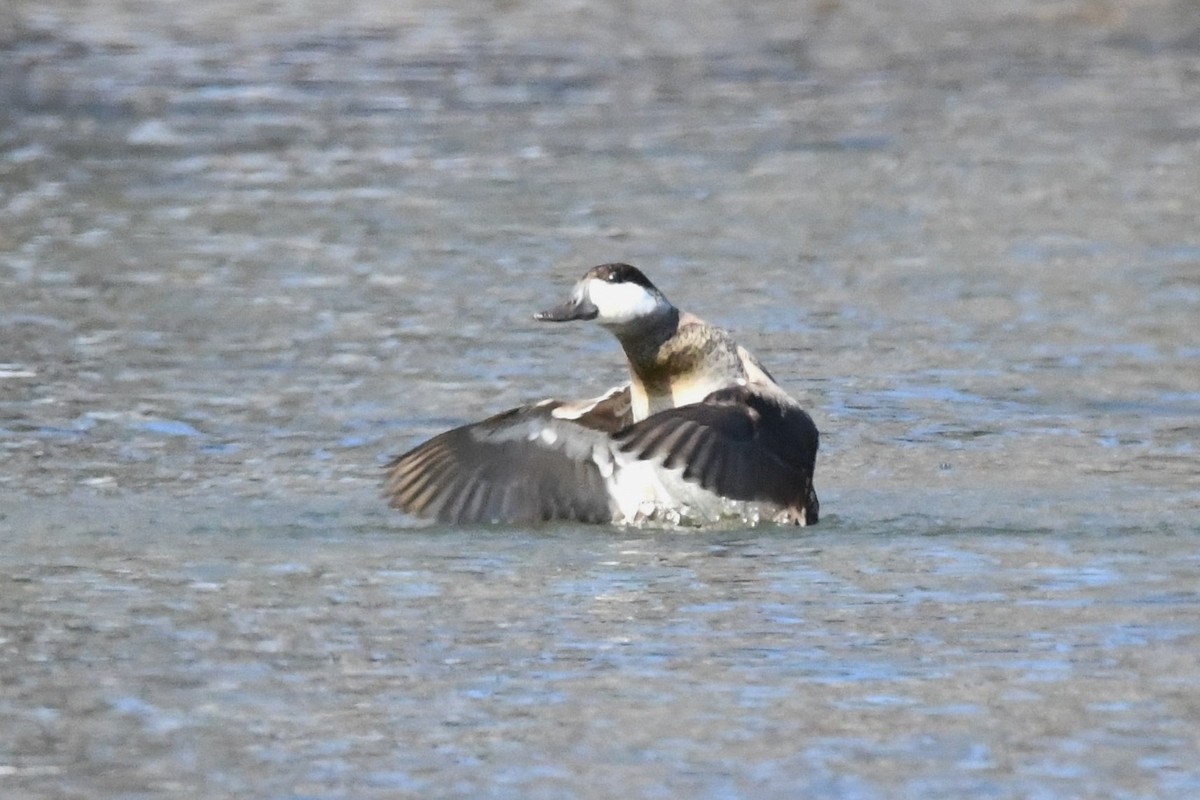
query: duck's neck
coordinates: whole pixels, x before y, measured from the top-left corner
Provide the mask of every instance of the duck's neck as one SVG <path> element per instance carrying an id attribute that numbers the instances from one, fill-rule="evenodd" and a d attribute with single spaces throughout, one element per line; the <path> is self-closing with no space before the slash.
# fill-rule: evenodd
<path id="1" fill-rule="evenodd" d="M 669 307 L 660 313 L 648 318 L 638 320 L 619 327 L 609 328 L 620 343 L 630 364 L 631 372 L 649 374 L 654 372 L 662 358 L 664 349 L 668 342 L 678 334 L 681 316 L 680 312 L 673 307 Z"/>
<path id="2" fill-rule="evenodd" d="M 635 420 L 640 420 L 660 411 L 700 401 L 710 392 L 745 374 L 735 353 L 736 348 L 727 336 L 692 315 L 682 313 L 673 307 L 652 319 L 640 320 L 637 327 L 626 326 L 619 330 L 613 330 L 624 350 L 630 367 L 632 411 Z"/>

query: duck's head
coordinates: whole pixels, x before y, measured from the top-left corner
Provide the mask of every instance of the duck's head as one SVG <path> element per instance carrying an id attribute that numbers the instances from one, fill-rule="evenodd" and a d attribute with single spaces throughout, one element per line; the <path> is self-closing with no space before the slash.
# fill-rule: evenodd
<path id="1" fill-rule="evenodd" d="M 622 263 L 610 263 L 591 268 L 576 284 L 569 298 L 563 303 L 534 315 L 535 320 L 557 322 L 577 320 L 593 320 L 605 327 L 616 330 L 657 322 L 673 313 L 674 307 L 638 268 Z"/>

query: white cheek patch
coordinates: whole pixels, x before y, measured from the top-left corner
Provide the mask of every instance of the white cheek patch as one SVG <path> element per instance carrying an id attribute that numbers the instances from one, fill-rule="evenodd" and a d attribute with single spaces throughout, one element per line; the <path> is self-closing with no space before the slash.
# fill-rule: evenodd
<path id="1" fill-rule="evenodd" d="M 659 299 L 643 287 L 633 283 L 612 283 L 593 278 L 588 281 L 587 291 L 589 299 L 598 310 L 597 323 L 622 324 L 651 314 L 659 307 Z"/>

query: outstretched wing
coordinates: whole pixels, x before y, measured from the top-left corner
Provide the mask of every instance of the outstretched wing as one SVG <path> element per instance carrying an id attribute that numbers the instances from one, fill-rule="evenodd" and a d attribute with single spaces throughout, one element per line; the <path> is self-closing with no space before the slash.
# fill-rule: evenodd
<path id="1" fill-rule="evenodd" d="M 819 435 L 811 417 L 795 404 L 738 386 L 712 392 L 702 402 L 662 411 L 614 435 L 621 451 L 640 459 L 658 461 L 668 468 L 683 468 L 683 476 L 722 496 L 736 500 L 769 502 L 804 514 L 807 525 L 817 522 L 818 503 L 812 480 Z"/>
<path id="2" fill-rule="evenodd" d="M 447 431 L 389 462 L 385 493 L 391 506 L 411 514 L 459 524 L 487 522 L 521 523 L 558 519 L 605 523 L 613 518 L 605 483 L 605 473 L 611 474 L 611 434 L 627 426 L 632 421 L 628 386 L 615 389 L 598 399 L 579 403 L 548 401 L 512 409 L 480 422 Z"/>

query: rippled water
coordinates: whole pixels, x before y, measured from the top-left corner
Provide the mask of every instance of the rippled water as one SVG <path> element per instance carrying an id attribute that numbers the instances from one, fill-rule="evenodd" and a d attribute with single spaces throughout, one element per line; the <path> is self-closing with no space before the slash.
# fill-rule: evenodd
<path id="1" fill-rule="evenodd" d="M 1198 793 L 1199 646 L 1200 239 L 1194 193 L 1200 182 L 1200 16 L 1189 2 L 996 4 L 984 10 L 934 3 L 759 3 L 735 13 L 715 4 L 686 15 L 601 4 L 561 8 L 344 4 L 154 6 L 21 4 L 0 11 L 0 595 L 0 794 L 6 797 L 965 797 L 1180 797 Z M 596 394 L 621 378 L 617 346 L 594 327 L 539 328 L 528 313 L 558 299 L 586 266 L 618 258 L 640 264 L 676 303 L 733 330 L 811 410 L 822 432 L 819 528 L 678 533 L 553 526 L 539 530 L 410 528 L 378 499 L 381 463 L 432 433 L 533 398 Z"/>

